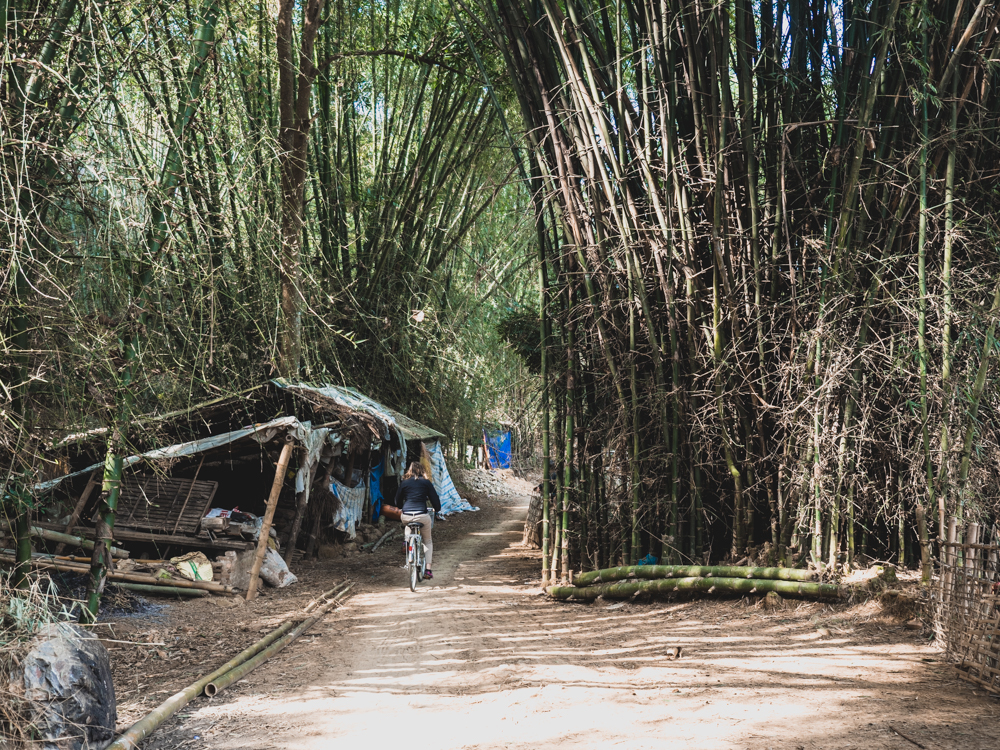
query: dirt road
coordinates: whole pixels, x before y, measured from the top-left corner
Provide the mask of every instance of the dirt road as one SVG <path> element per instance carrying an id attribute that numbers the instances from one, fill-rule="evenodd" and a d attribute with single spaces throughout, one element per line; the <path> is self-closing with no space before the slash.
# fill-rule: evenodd
<path id="1" fill-rule="evenodd" d="M 411 595 L 391 551 L 362 591 L 309 635 L 215 700 L 199 699 L 161 731 L 147 747 L 234 750 L 349 748 L 694 748 L 905 748 L 993 750 L 1000 746 L 999 703 L 956 681 L 926 638 L 882 617 L 868 605 L 830 607 L 808 602 L 771 614 L 740 600 L 577 605 L 553 603 L 538 594 L 536 557 L 518 547 L 527 497 L 501 499 L 478 519 L 470 513 L 451 533 L 441 530 L 434 579 Z"/>

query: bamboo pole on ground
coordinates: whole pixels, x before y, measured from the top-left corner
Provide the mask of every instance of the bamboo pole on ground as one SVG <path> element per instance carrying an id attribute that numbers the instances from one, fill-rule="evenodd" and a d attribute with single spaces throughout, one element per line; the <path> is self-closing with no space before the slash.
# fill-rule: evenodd
<path id="1" fill-rule="evenodd" d="M 587 587 L 551 586 L 545 590 L 549 595 L 557 599 L 592 600 L 602 597 L 614 599 L 626 599 L 638 593 L 651 593 L 696 592 L 730 594 L 762 594 L 774 591 L 779 594 L 815 598 L 839 598 L 839 587 L 831 584 L 812 583 L 766 579 L 686 577 L 652 580 L 630 581 L 597 585 Z"/>
<path id="2" fill-rule="evenodd" d="M 117 581 L 113 584 L 119 588 L 146 594 L 166 596 L 189 597 L 202 597 L 210 595 L 207 591 L 200 589 L 192 589 L 169 586 L 163 586 L 148 584 L 142 584 Z"/>
<path id="3" fill-rule="evenodd" d="M 295 640 L 316 622 L 335 604 L 337 599 L 324 605 L 310 618 L 302 622 L 296 627 L 256 655 L 216 678 L 204 686 L 204 694 L 208 697 L 213 697 L 222 690 L 241 679 Z M 346 594 L 347 589 L 341 595 Z"/>
<path id="4" fill-rule="evenodd" d="M 295 624 L 293 620 L 289 620 L 248 648 L 218 669 L 177 693 L 130 727 L 105 750 L 138 750 L 139 743 L 157 728 L 160 724 L 202 693 L 207 685 L 255 657 L 294 628 Z M 313 602 L 302 613 L 306 614 L 320 604 L 317 614 L 305 621 L 311 625 L 344 597 L 353 584 L 347 583 L 345 588 L 339 591 L 345 584 L 341 583 L 321 596 L 322 600 L 334 596 L 321 604 L 317 601 Z M 296 633 L 304 632 L 303 628 Z"/>
<path id="5" fill-rule="evenodd" d="M 651 579 L 701 577 L 763 579 L 781 580 L 807 582 L 815 580 L 816 574 L 812 571 L 800 569 L 768 567 L 714 566 L 655 565 L 647 566 L 625 566 L 592 571 L 573 577 L 573 585 L 579 587 L 625 580 L 630 578 Z"/>
<path id="6" fill-rule="evenodd" d="M 256 597 L 259 581 L 259 575 L 268 546 L 269 535 L 274 514 L 285 476 L 293 447 L 293 443 L 290 435 L 286 435 L 285 442 L 281 452 L 261 528 L 254 561 L 251 571 L 250 580 L 246 594 L 246 600 L 250 601 Z"/>

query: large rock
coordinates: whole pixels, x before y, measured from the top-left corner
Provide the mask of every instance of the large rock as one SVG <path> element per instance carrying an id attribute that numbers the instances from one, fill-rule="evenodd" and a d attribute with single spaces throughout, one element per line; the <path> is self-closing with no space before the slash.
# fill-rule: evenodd
<path id="1" fill-rule="evenodd" d="M 93 634 L 75 625 L 63 622 L 46 626 L 39 631 L 34 644 L 23 662 L 24 696 L 31 708 L 33 722 L 44 750 L 91 750 L 104 747 L 113 736 L 117 717 L 116 702 L 108 652 Z"/>

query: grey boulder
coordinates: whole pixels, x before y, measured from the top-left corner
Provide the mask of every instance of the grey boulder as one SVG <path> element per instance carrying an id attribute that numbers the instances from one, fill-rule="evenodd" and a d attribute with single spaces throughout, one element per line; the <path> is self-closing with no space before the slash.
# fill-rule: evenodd
<path id="1" fill-rule="evenodd" d="M 32 647 L 23 662 L 24 697 L 30 706 L 32 722 L 43 750 L 93 750 L 104 747 L 113 737 L 117 719 L 116 702 L 108 652 L 94 634 L 70 623 L 63 622 L 45 626 L 39 632 Z"/>

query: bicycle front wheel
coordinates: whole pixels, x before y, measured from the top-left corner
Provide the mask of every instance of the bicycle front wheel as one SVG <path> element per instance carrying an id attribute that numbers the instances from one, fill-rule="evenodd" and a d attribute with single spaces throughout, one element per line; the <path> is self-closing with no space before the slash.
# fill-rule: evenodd
<path id="1" fill-rule="evenodd" d="M 419 569 L 420 565 L 418 561 L 416 551 L 411 542 L 411 548 L 409 556 L 408 554 L 409 562 L 409 584 L 411 592 L 415 592 L 416 586 L 420 577 Z"/>

